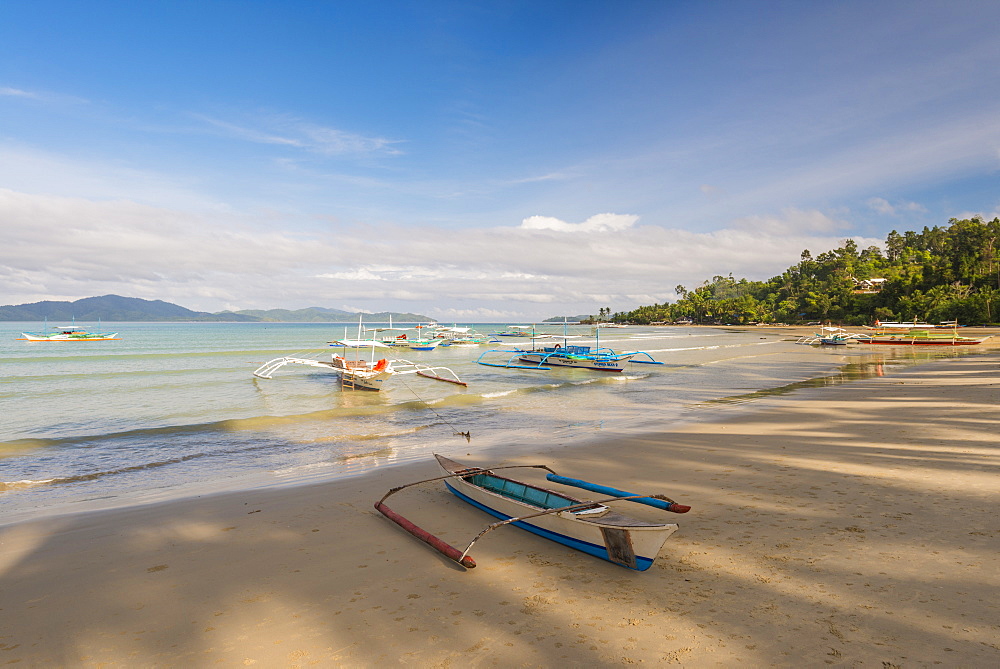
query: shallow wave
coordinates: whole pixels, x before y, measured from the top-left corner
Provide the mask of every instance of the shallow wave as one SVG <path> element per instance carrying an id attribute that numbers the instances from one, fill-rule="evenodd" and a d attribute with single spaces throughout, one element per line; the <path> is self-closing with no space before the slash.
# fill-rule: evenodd
<path id="1" fill-rule="evenodd" d="M 0 490 L 13 490 L 44 485 L 54 485 L 78 483 L 92 481 L 116 475 L 152 469 L 167 466 L 210 455 L 209 453 L 197 453 L 159 461 L 145 463 L 102 471 L 90 472 L 72 476 L 51 478 L 34 481 L 28 481 L 29 485 L 19 485 L 26 483 L 25 481 L 0 483 Z"/>
<path id="2" fill-rule="evenodd" d="M 0 482 L 0 492 L 22 490 L 36 487 L 52 483 L 56 479 L 43 479 L 41 480 L 26 480 L 7 482 Z"/>
<path id="3" fill-rule="evenodd" d="M 508 389 L 510 390 L 499 391 L 488 393 L 483 393 L 482 396 L 485 399 L 492 399 L 509 396 L 518 392 L 518 389 Z"/>

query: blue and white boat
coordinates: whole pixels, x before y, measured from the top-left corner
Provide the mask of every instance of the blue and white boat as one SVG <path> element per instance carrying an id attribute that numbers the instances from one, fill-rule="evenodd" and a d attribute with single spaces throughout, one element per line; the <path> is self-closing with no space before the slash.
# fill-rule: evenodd
<path id="1" fill-rule="evenodd" d="M 550 346 L 535 347 L 533 340 L 531 349 L 518 348 L 512 349 L 492 349 L 481 354 L 477 360 L 478 364 L 495 367 L 548 370 L 555 366 L 613 372 L 622 372 L 628 363 L 663 365 L 646 352 L 638 351 L 617 353 L 612 348 L 600 347 L 599 332 L 596 346 L 570 345 L 565 333 L 563 343 Z M 509 354 L 508 360 L 501 363 L 487 361 L 487 356 L 497 353 Z M 550 339 L 553 335 L 544 335 Z"/>
<path id="2" fill-rule="evenodd" d="M 625 567 L 640 571 L 649 569 L 666 540 L 679 528 L 676 524 L 645 521 L 616 512 L 606 505 L 612 502 L 630 501 L 677 513 L 686 513 L 691 508 L 662 496 L 642 496 L 609 487 L 560 476 L 544 465 L 520 466 L 548 470 L 547 480 L 604 494 L 607 498 L 595 501 L 584 501 L 559 492 L 499 475 L 494 470 L 513 468 L 518 466 L 485 468 L 470 467 L 436 454 L 436 458 L 445 476 L 391 489 L 375 506 L 382 514 L 443 554 L 467 568 L 475 567 L 476 563 L 468 554 L 474 544 L 489 531 L 510 524 L 555 542 Z M 463 552 L 419 527 L 385 505 L 386 498 L 405 487 L 435 480 L 444 480 L 447 489 L 464 501 L 498 519 L 477 535 Z"/>
<path id="3" fill-rule="evenodd" d="M 651 364 L 664 364 L 654 360 L 646 352 L 637 352 L 617 353 L 611 349 L 586 346 L 556 344 L 555 346 L 538 348 L 530 351 L 519 351 L 516 356 L 519 361 L 525 363 L 532 363 L 539 367 L 550 366 L 570 367 L 602 371 L 617 372 L 624 371 L 626 363 L 633 362 Z M 634 360 L 639 355 L 645 355 L 649 360 Z"/>

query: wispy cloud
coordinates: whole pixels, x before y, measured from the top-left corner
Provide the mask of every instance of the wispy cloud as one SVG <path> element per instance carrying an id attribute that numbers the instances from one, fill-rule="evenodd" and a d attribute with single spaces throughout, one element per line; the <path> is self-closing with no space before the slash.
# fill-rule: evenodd
<path id="1" fill-rule="evenodd" d="M 5 97 L 49 103 L 61 105 L 77 105 L 90 103 L 89 101 L 80 97 L 63 93 L 55 93 L 47 91 L 27 90 L 6 86 L 0 86 L 0 97 Z"/>
<path id="2" fill-rule="evenodd" d="M 103 199 L 118 199 L 179 208 L 220 211 L 224 206 L 191 188 L 190 179 L 179 174 L 169 175 L 146 169 L 136 169 L 117 163 L 77 158 L 20 145 L 6 145 L 0 142 L 0 183 L 13 192 L 43 193 L 52 191 L 56 185 L 59 192 L 69 199 L 80 197 L 82 202 Z"/>
<path id="3" fill-rule="evenodd" d="M 524 219 L 519 228 L 526 230 L 549 230 L 559 232 L 599 232 L 624 230 L 631 227 L 637 222 L 639 217 L 634 215 L 622 215 L 610 213 L 594 215 L 581 223 L 569 223 L 556 218 L 536 215 Z"/>
<path id="4" fill-rule="evenodd" d="M 0 87 L 0 96 L 17 97 L 35 99 L 40 99 L 40 95 L 36 93 L 8 87 Z"/>
<path id="5" fill-rule="evenodd" d="M 396 147 L 402 142 L 380 137 L 370 137 L 316 124 L 286 115 L 278 115 L 255 118 L 252 123 L 233 122 L 200 114 L 193 114 L 197 118 L 230 137 L 256 143 L 288 146 L 327 156 L 376 154 L 397 155 L 403 153 Z"/>
<path id="6" fill-rule="evenodd" d="M 883 198 L 874 197 L 867 200 L 866 203 L 869 208 L 879 214 L 889 216 L 896 216 L 901 212 L 926 212 L 926 208 L 919 204 L 914 202 L 900 202 L 893 204 Z"/>

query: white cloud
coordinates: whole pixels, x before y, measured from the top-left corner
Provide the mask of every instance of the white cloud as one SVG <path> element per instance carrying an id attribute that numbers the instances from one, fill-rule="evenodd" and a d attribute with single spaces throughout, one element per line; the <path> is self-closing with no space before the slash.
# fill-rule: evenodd
<path id="1" fill-rule="evenodd" d="M 866 204 L 874 211 L 880 214 L 889 215 L 895 215 L 895 208 L 886 200 L 882 198 L 870 198 Z"/>
<path id="2" fill-rule="evenodd" d="M 40 97 L 38 94 L 18 89 L 7 87 L 0 87 L 0 96 L 19 97 L 37 99 Z"/>
<path id="3" fill-rule="evenodd" d="M 752 231 L 756 233 L 779 236 L 784 235 L 800 235 L 804 233 L 821 233 L 825 234 L 848 229 L 850 225 L 844 221 L 834 219 L 821 212 L 814 210 L 805 211 L 793 208 L 788 208 L 783 211 L 781 216 L 758 215 L 738 219 L 732 223 L 736 229 Z"/>
<path id="4" fill-rule="evenodd" d="M 922 213 L 926 212 L 926 208 L 917 203 L 911 202 L 901 202 L 894 205 L 882 198 L 875 197 L 869 199 L 866 203 L 870 209 L 882 215 L 895 216 L 901 211 L 906 212 L 917 212 Z"/>
<path id="5" fill-rule="evenodd" d="M 135 169 L 116 163 L 76 159 L 23 146 L 0 144 L 0 183 L 12 193 L 16 191 L 46 193 L 57 187 L 67 203 L 78 197 L 80 206 L 87 208 L 91 202 L 103 199 L 119 199 L 166 207 L 194 209 L 223 212 L 227 207 L 196 192 L 187 176 L 172 177 L 154 171 Z M 63 199 L 54 197 L 44 201 L 49 205 Z"/>
<path id="6" fill-rule="evenodd" d="M 839 246 L 844 237 L 831 235 L 842 224 L 817 212 L 787 211 L 783 218 L 746 218 L 739 227 L 702 233 L 638 224 L 637 216 L 599 215 L 569 229 L 592 233 L 575 239 L 568 253 L 565 236 L 548 227 L 517 225 L 487 229 L 410 228 L 389 225 L 316 229 L 312 236 L 261 227 L 252 217 L 211 218 L 120 200 L 97 202 L 75 198 L 55 198 L 0 190 L 0 226 L 6 243 L 0 247 L 0 278 L 9 304 L 51 299 L 70 299 L 110 293 L 171 301 L 196 310 L 218 311 L 236 305 L 246 308 L 329 306 L 358 311 L 406 310 L 446 320 L 536 320 L 563 314 L 591 313 L 605 305 L 617 310 L 668 300 L 677 284 L 692 286 L 718 273 L 760 279 L 776 275 L 795 262 L 804 248 L 816 253 Z M 860 246 L 877 245 L 881 240 L 857 239 Z"/>
<path id="7" fill-rule="evenodd" d="M 529 230 L 549 230 L 561 232 L 588 232 L 619 231 L 632 227 L 640 217 L 632 215 L 622 215 L 610 213 L 596 214 L 583 222 L 578 224 L 568 223 L 556 218 L 537 215 L 525 218 L 519 228 Z"/>
<path id="8" fill-rule="evenodd" d="M 394 155 L 401 153 L 396 147 L 399 141 L 378 137 L 371 137 L 323 126 L 286 115 L 259 117 L 245 123 L 239 123 L 210 117 L 205 115 L 192 115 L 231 137 L 255 143 L 290 146 L 326 156 L 379 153 Z"/>
<path id="9" fill-rule="evenodd" d="M 5 97 L 16 98 L 24 100 L 29 100 L 58 105 L 71 105 L 88 104 L 88 100 L 71 95 L 60 93 L 54 93 L 46 91 L 31 91 L 10 87 L 0 86 L 0 96 Z"/>
<path id="10" fill-rule="evenodd" d="M 317 277 L 324 279 L 334 279 L 350 281 L 384 281 L 387 279 L 376 272 L 372 272 L 369 268 L 361 267 L 362 268 L 352 269 L 347 271 L 317 274 Z"/>

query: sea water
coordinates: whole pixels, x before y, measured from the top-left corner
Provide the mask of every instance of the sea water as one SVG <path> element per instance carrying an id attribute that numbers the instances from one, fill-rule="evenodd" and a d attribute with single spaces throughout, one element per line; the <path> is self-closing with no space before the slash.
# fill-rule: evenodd
<path id="1" fill-rule="evenodd" d="M 18 342 L 19 332 L 37 330 L 38 323 L 5 323 L 0 329 L 0 523 L 53 514 L 130 505 L 218 491 L 293 484 L 354 475 L 376 467 L 427 458 L 434 452 L 465 455 L 488 449 L 503 452 L 572 445 L 590 439 L 668 429 L 680 421 L 710 417 L 724 405 L 756 400 L 790 388 L 835 382 L 927 357 L 964 354 L 963 350 L 938 351 L 802 346 L 783 333 L 692 327 L 633 327 L 595 330 L 586 326 L 537 326 L 570 344 L 609 347 L 617 351 L 646 351 L 663 365 L 630 364 L 622 374 L 555 367 L 548 371 L 482 366 L 476 360 L 495 346 L 439 347 L 435 350 L 377 349 L 375 355 L 447 367 L 469 384 L 466 388 L 413 375 L 394 375 L 379 392 L 342 389 L 337 374 L 318 368 L 288 364 L 266 380 L 251 373 L 265 361 L 285 355 L 323 360 L 344 349 L 330 347 L 331 340 L 357 337 L 357 326 L 317 323 L 104 323 L 101 330 L 119 331 L 121 340 L 86 342 Z M 487 353 L 486 360 L 504 363 L 514 352 Z M 473 324 L 477 332 L 496 332 L 502 326 Z M 372 357 L 373 351 L 349 350 L 346 357 Z M 509 339 L 509 344 L 532 347 L 529 339 Z"/>

